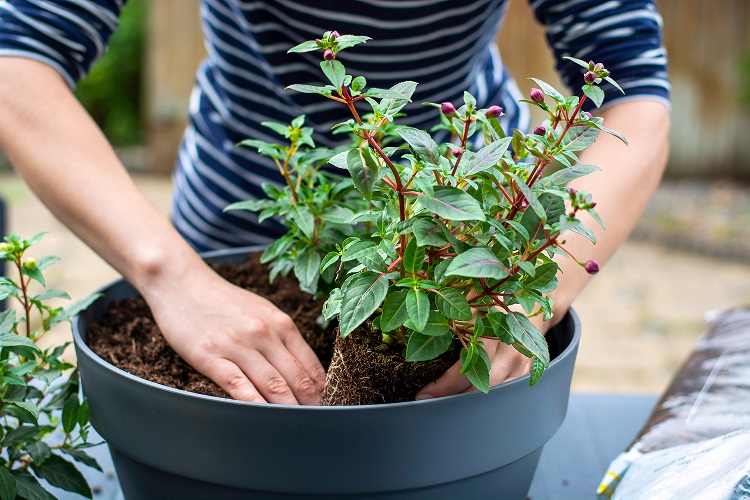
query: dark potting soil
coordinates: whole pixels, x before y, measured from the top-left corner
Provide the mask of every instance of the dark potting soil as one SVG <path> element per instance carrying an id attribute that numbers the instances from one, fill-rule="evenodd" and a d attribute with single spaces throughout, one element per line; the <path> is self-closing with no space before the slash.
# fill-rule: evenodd
<path id="1" fill-rule="evenodd" d="M 99 323 L 90 326 L 86 333 L 87 343 L 97 355 L 121 369 L 141 378 L 170 387 L 206 395 L 229 398 L 228 394 L 216 384 L 192 368 L 166 343 L 145 301 L 140 296 L 113 303 Z M 294 277 L 277 277 L 272 284 L 268 282 L 268 268 L 259 262 L 259 255 L 253 254 L 242 264 L 212 264 L 213 268 L 228 281 L 265 297 L 292 317 L 301 333 L 316 353 L 324 367 L 328 366 L 332 357 L 335 333 L 331 330 L 324 330 L 316 322 L 321 312 L 323 301 L 317 301 L 311 296 L 300 291 Z"/>

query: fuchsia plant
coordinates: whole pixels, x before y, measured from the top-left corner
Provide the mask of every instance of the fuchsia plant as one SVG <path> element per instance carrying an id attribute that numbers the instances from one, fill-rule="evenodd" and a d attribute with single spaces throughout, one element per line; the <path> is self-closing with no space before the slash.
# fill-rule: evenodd
<path id="1" fill-rule="evenodd" d="M 273 123 L 265 124 L 289 140 L 287 146 L 249 139 L 243 143 L 274 159 L 287 184 L 282 190 L 268 184 L 264 188 L 270 199 L 241 202 L 227 208 L 260 211 L 260 218 L 282 215 L 289 232 L 268 248 L 262 259 L 272 262 L 272 275 L 294 271 L 304 289 L 326 296 L 325 319 L 338 318 L 342 337 L 365 325 L 381 331 L 384 342 L 401 344 L 406 361 L 428 360 L 459 346 L 463 373 L 484 393 L 489 389 L 490 360 L 482 345 L 487 338 L 498 338 L 532 359 L 531 385 L 539 380 L 550 361 L 546 340 L 528 318 L 539 314 L 548 320 L 555 310 L 548 294 L 557 287 L 559 267 L 553 258 L 556 254 L 569 255 L 560 236 L 571 230 L 595 241 L 594 233 L 583 225 L 577 215 L 585 211 L 601 224 L 589 194 L 564 187 L 571 181 L 598 170 L 596 166 L 578 164 L 577 153 L 592 145 L 601 130 L 626 140 L 602 125 L 602 119 L 581 111 L 587 98 L 600 107 L 605 93 L 597 86 L 604 80 L 619 88 L 602 65 L 570 58 L 585 69 L 583 96 L 565 97 L 543 81 L 531 79 L 537 84 L 526 101 L 547 113 L 550 119 L 528 135 L 516 129 L 507 135 L 498 120 L 503 110 L 496 104 L 482 110 L 468 91 L 460 108 L 449 102 L 425 104 L 439 108 L 441 124 L 433 130 L 447 130 L 452 138 L 441 145 L 427 132 L 395 123 L 401 110 L 409 103 L 417 84 L 406 80 L 388 89 L 367 89 L 365 77 L 348 75 L 338 56 L 342 50 L 367 41 L 367 37 L 326 32 L 322 38 L 295 46 L 289 53 L 323 50 L 322 70 L 329 83 L 323 86 L 291 85 L 288 90 L 318 94 L 349 108 L 353 118 L 334 127 L 351 133 L 354 142 L 336 151 L 314 147 L 311 128 L 304 126 L 304 117 L 296 118 L 290 126 Z M 593 275 L 600 269 L 596 261 L 577 262 Z M 326 162 L 345 171 L 348 175 L 338 176 L 323 169 Z M 548 174 L 548 166 L 555 161 L 561 168 Z M 356 103 L 366 103 L 369 111 L 361 113 Z"/>

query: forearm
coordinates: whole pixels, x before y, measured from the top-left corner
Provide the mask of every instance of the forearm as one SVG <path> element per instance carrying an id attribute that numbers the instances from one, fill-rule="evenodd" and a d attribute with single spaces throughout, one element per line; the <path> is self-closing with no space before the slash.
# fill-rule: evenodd
<path id="1" fill-rule="evenodd" d="M 580 163 L 595 165 L 601 168 L 601 172 L 595 172 L 570 184 L 576 190 L 589 192 L 596 203 L 596 209 L 607 229 L 601 228 L 587 213 L 579 214 L 583 223 L 595 233 L 597 242 L 594 246 L 586 237 L 567 231 L 561 239 L 567 242 L 562 246 L 581 261 L 594 260 L 603 265 L 627 238 L 657 187 L 664 171 L 668 155 L 669 113 L 665 105 L 654 101 L 642 100 L 616 104 L 601 113 L 606 127 L 622 133 L 629 142 L 628 146 L 609 134 L 601 133 L 595 144 L 580 156 Z M 556 258 L 563 271 L 558 288 L 551 294 L 556 312 L 551 324 L 557 323 L 592 277 L 571 258 Z"/>
<path id="2" fill-rule="evenodd" d="M 104 136 L 72 94 L 59 74 L 50 67 L 32 60 L 2 57 L 0 61 L 0 147 L 6 152 L 17 171 L 55 215 L 142 292 L 147 292 L 157 275 L 171 272 L 178 276 L 200 260 L 173 228 L 167 218 L 145 199 L 120 163 Z"/>

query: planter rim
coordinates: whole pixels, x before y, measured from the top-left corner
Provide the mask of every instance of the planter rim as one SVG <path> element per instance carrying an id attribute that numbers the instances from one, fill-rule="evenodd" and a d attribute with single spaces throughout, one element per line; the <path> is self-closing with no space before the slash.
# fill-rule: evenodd
<path id="1" fill-rule="evenodd" d="M 136 376 L 109 363 L 89 348 L 79 328 L 80 315 L 76 315 L 72 322 L 73 337 L 77 347 L 93 361 L 102 367 L 139 384 L 178 395 L 224 404 L 260 408 L 269 411 L 285 410 L 306 411 L 362 411 L 383 410 L 418 405 L 440 404 L 462 398 L 478 398 L 490 396 L 479 391 L 428 399 L 403 402 L 370 405 L 325 406 L 258 403 L 206 395 L 191 392 L 156 383 Z M 579 317 L 571 306 L 566 315 L 572 323 L 573 331 L 573 336 L 567 347 L 556 357 L 550 363 L 550 368 L 569 356 L 576 350 L 581 330 Z M 240 255 L 261 250 L 266 247 L 255 245 L 200 253 L 201 257 L 208 259 L 236 254 Z M 528 373 L 522 377 L 491 387 L 489 392 L 494 392 L 503 388 L 519 384 L 528 385 L 530 376 Z M 97 289 L 93 294 L 103 294 L 116 285 L 126 281 L 123 278 L 119 278 Z"/>

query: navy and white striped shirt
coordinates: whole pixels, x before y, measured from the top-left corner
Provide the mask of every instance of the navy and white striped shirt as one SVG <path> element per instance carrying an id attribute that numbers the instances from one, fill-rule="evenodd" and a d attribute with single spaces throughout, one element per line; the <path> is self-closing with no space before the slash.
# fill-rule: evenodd
<path id="1" fill-rule="evenodd" d="M 288 122 L 299 114 L 307 114 L 307 124 L 315 127 L 318 144 L 334 145 L 333 137 L 326 134 L 332 125 L 349 118 L 341 104 L 316 96 L 286 92 L 283 87 L 297 83 L 322 84 L 318 53 L 286 54 L 290 47 L 334 29 L 341 33 L 367 35 L 374 40 L 341 53 L 349 74 L 366 76 L 369 87 L 388 88 L 404 79 L 420 82 L 403 123 L 427 129 L 437 120 L 434 108 L 421 106 L 422 101 L 460 103 L 464 89 L 475 95 L 481 108 L 495 103 L 505 108 L 505 129 L 527 126 L 528 110 L 515 102 L 522 97 L 502 64 L 495 42 L 507 5 L 506 0 L 355 0 L 346 2 L 330 0 L 203 0 L 201 10 L 208 56 L 199 69 L 189 108 L 190 121 L 180 148 L 174 177 L 173 220 L 176 227 L 198 251 L 272 241 L 284 228 L 272 220 L 258 226 L 253 212 L 222 213 L 223 208 L 238 200 L 262 198 L 261 182 L 283 183 L 274 164 L 250 149 L 233 146 L 244 138 L 278 141 L 271 131 L 259 125 L 264 121 Z M 561 58 L 566 55 L 604 63 L 626 91 L 626 97 L 605 86 L 608 102 L 632 98 L 669 99 L 666 57 L 661 41 L 661 20 L 652 0 L 529 0 L 537 19 L 544 25 L 562 77 L 572 89 L 580 89 L 581 69 Z M 72 87 L 85 76 L 94 62 L 103 54 L 125 0 L 0 0 L 0 55 L 23 56 L 39 60 L 57 69 Z"/>

